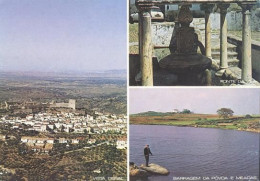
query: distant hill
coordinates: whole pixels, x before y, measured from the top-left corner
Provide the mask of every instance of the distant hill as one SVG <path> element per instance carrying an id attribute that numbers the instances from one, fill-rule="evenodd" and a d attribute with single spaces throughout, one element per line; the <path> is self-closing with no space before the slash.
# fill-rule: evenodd
<path id="1" fill-rule="evenodd" d="M 127 106 L 126 81 L 126 73 L 123 78 L 120 74 L 106 73 L 103 72 L 99 73 L 73 74 L 67 73 L 59 73 L 15 72 L 0 72 L 0 103 L 7 101 L 14 101 L 21 102 L 30 100 L 38 102 L 49 102 L 53 100 L 62 102 L 69 99 L 77 99 L 77 107 L 89 110 L 95 109 L 99 112 L 106 112 L 118 114 L 125 114 Z"/>
<path id="2" fill-rule="evenodd" d="M 113 70 L 108 70 L 104 72 L 107 73 L 112 73 L 125 74 L 127 73 L 127 70 L 125 69 L 115 69 Z"/>
<path id="3" fill-rule="evenodd" d="M 149 112 L 144 112 L 135 114 L 131 114 L 131 116 L 168 116 L 174 114 L 171 112 L 162 112 L 148 111 Z"/>
<path id="4" fill-rule="evenodd" d="M 50 72 L 26 71 L 1 71 L 0 73 L 0 77 L 24 76 L 29 77 L 27 76 L 34 77 L 76 77 L 83 77 L 81 78 L 88 77 L 113 77 L 126 79 L 126 77 L 127 71 L 124 69 L 117 69 L 119 70 L 114 69 L 116 70 L 102 70 L 88 71 L 82 72 L 72 71 L 68 71 Z"/>

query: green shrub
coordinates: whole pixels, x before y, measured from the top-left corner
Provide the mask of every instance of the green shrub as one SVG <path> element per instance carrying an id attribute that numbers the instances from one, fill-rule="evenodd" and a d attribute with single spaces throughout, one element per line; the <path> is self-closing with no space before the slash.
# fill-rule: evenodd
<path id="1" fill-rule="evenodd" d="M 252 116 L 248 114 L 244 117 L 247 118 L 252 118 Z"/>

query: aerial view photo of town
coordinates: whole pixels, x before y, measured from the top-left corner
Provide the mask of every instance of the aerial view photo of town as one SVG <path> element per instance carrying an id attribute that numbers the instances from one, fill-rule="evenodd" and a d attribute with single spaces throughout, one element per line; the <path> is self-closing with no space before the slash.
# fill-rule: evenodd
<path id="1" fill-rule="evenodd" d="M 0 16 L 1 35 L 0 94 L 0 180 L 49 180 L 127 180 L 127 125 L 126 64 L 125 60 L 126 54 L 126 2 L 88 1 L 55 1 L 47 0 L 33 1 L 5 0 L 0 2 L 1 11 Z M 112 13 L 115 9 L 120 9 L 121 16 Z M 118 34 L 116 38 L 111 38 L 114 33 Z M 93 12 L 101 11 L 97 14 Z M 106 23 L 109 19 L 110 23 Z"/>
<path id="2" fill-rule="evenodd" d="M 27 75 L 25 76 L 7 73 L 1 75 L 0 92 L 1 90 L 0 112 L 0 171 L 2 174 L 0 179 L 7 180 L 42 180 L 85 179 L 87 180 L 93 177 L 115 176 L 124 178 L 126 175 L 126 157 L 127 139 L 126 134 L 127 130 L 125 77 L 102 77 L 98 78 L 66 77 L 51 77 Z"/>

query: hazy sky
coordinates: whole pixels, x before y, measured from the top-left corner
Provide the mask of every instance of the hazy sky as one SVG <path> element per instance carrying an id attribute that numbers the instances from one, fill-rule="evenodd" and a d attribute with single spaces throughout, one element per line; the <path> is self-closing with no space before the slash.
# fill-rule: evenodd
<path id="1" fill-rule="evenodd" d="M 126 69 L 126 44 L 127 40 L 126 25 L 126 5 L 127 1 L 123 0 L 0 0 L 0 70 L 52 71 L 80 71 L 112 69 Z"/>
<path id="2" fill-rule="evenodd" d="M 260 98 L 260 89 L 248 88 L 164 88 L 142 89 L 137 89 L 130 89 L 129 93 L 130 111 L 129 109 L 130 114 L 143 112 L 148 111 L 157 111 L 166 112 L 171 111 L 175 109 L 183 110 L 185 108 L 189 109 L 197 113 L 212 113 L 216 114 L 217 109 L 224 107 L 230 108 L 234 111 L 236 115 L 243 114 L 260 114 L 260 108 L 259 104 Z"/>

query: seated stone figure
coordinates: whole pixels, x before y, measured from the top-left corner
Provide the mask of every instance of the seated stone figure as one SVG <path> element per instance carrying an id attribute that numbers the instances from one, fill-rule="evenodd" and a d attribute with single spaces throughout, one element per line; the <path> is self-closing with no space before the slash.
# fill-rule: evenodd
<path id="1" fill-rule="evenodd" d="M 171 53 L 184 54 L 196 54 L 199 47 L 202 54 L 205 55 L 205 49 L 202 43 L 198 40 L 198 36 L 195 32 L 194 28 L 193 27 L 189 27 L 189 25 L 192 21 L 193 18 L 188 6 L 182 6 L 176 22 L 169 48 Z"/>
<path id="2" fill-rule="evenodd" d="M 205 70 L 210 69 L 212 62 L 209 58 L 205 56 L 205 49 L 203 45 L 199 40 L 194 28 L 189 26 L 193 19 L 192 14 L 189 8 L 189 4 L 183 4 L 179 12 L 178 17 L 173 33 L 169 48 L 171 53 L 171 54 L 165 57 L 159 61 L 159 65 L 162 69 L 175 74 L 177 76 L 178 84 L 181 85 L 205 85 L 205 84 L 209 85 L 211 80 L 209 71 Z M 201 54 L 197 52 L 199 47 Z"/>

